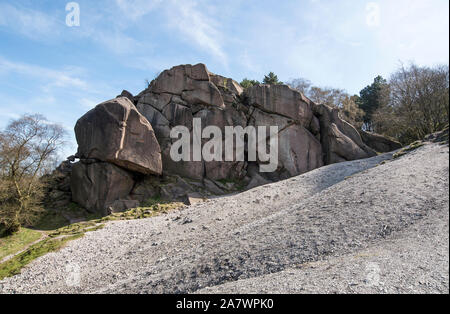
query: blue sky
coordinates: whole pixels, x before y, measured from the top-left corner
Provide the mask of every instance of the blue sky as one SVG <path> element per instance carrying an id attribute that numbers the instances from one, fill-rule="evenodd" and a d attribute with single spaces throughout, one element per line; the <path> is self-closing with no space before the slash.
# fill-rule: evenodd
<path id="1" fill-rule="evenodd" d="M 73 137 L 73 127 L 77 119 L 96 104 L 114 97 L 124 89 L 136 94 L 144 88 L 146 79 L 152 80 L 158 72 L 175 65 L 204 62 L 212 72 L 231 77 L 239 81 L 243 78 L 261 79 L 268 71 L 273 71 L 284 81 L 299 77 L 307 78 L 316 85 L 341 88 L 355 94 L 379 75 L 388 76 L 402 62 L 413 61 L 421 65 L 449 64 L 449 0 L 387 0 L 373 1 L 351 0 L 286 0 L 280 1 L 258 0 L 94 0 L 78 0 L 80 11 L 80 26 L 68 27 L 66 23 L 66 4 L 70 1 L 56 0 L 0 0 L 0 128 L 23 113 L 42 113 L 50 120 L 62 124 L 70 133 L 70 143 L 63 153 L 70 154 L 77 150 Z"/>

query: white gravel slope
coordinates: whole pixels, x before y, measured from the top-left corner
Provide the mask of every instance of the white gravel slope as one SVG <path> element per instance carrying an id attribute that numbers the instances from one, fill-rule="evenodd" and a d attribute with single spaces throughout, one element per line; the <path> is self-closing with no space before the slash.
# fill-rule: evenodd
<path id="1" fill-rule="evenodd" d="M 86 234 L 84 238 L 72 242 L 63 250 L 39 258 L 17 276 L 0 281 L 0 292 L 7 293 L 21 292 L 66 293 L 74 292 L 93 293 L 105 293 L 246 292 L 288 293 L 293 292 L 449 292 L 448 270 L 449 254 L 448 229 L 448 204 L 449 159 L 448 146 L 429 144 L 403 157 L 375 167 L 380 162 L 391 158 L 391 153 L 368 159 L 331 165 L 285 181 L 257 188 L 241 194 L 217 199 L 166 215 L 144 220 L 110 222 L 104 229 Z M 77 268 L 81 279 L 80 284 L 74 286 L 70 279 L 77 278 Z"/>

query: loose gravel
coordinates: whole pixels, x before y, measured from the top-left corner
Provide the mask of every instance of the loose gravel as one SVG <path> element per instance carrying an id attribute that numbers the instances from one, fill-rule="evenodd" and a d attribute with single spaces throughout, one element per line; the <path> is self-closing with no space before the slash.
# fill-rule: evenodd
<path id="1" fill-rule="evenodd" d="M 449 146 L 428 144 L 393 161 L 391 153 L 366 159 L 327 166 L 288 180 L 256 188 L 240 194 L 212 200 L 161 216 L 142 220 L 109 222 L 102 230 L 88 233 L 58 252 L 48 254 L 34 261 L 17 276 L 0 281 L 0 293 L 212 293 L 221 292 L 244 293 L 409 293 L 449 293 L 449 241 L 448 237 L 449 207 Z"/>

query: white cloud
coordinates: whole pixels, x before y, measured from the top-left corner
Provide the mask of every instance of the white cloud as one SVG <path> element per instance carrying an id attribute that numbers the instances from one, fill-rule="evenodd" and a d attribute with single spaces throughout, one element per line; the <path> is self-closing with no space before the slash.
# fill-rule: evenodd
<path id="1" fill-rule="evenodd" d="M 59 34 L 65 24 L 50 16 L 41 12 L 25 8 L 17 9 L 17 2 L 14 6 L 4 3 L 0 3 L 0 26 L 4 26 L 33 39 L 44 36 L 45 38 L 52 35 Z"/>
<path id="2" fill-rule="evenodd" d="M 204 14 L 199 10 L 197 2 L 188 0 L 181 1 L 171 0 L 172 5 L 168 12 L 169 22 L 169 26 L 179 31 L 181 35 L 186 37 L 187 40 L 191 41 L 220 60 L 222 64 L 226 65 L 228 60 L 221 43 L 223 40 L 223 36 L 219 30 L 219 26 L 215 20 Z"/>
<path id="3" fill-rule="evenodd" d="M 382 16 L 381 24 L 375 32 L 378 45 L 397 57 L 393 61 L 397 63 L 399 59 L 405 61 L 414 61 L 426 65 L 430 65 L 430 59 L 434 62 L 448 62 L 449 32 L 449 14 L 448 16 L 449 5 L 448 1 L 439 1 L 403 0 L 389 1 L 385 0 L 380 3 L 380 9 Z"/>
<path id="4" fill-rule="evenodd" d="M 72 72 L 76 72 L 80 69 L 74 70 L 76 68 L 68 68 L 65 70 L 56 70 L 30 64 L 15 62 L 10 61 L 0 57 L 0 73 L 10 73 L 10 72 L 31 77 L 36 77 L 43 81 L 43 89 L 47 90 L 53 87 L 72 87 L 84 90 L 89 90 L 89 84 L 85 81 L 78 77 L 74 76 Z"/>
<path id="5" fill-rule="evenodd" d="M 168 24 L 169 28 L 176 30 L 178 34 L 192 45 L 200 48 L 218 59 L 223 64 L 227 64 L 227 57 L 222 46 L 223 35 L 221 34 L 217 20 L 208 16 L 201 11 L 200 6 L 201 2 L 194 0 L 185 0 L 181 1 L 175 0 L 167 0 L 160 6 L 163 0 L 116 0 L 116 3 L 125 16 L 137 23 L 141 23 L 142 18 L 158 8 L 167 16 Z"/>
<path id="6" fill-rule="evenodd" d="M 204 2 L 196 0 L 185 0 L 181 1 L 173 0 L 116 0 L 117 10 L 106 9 L 95 12 L 93 7 L 81 7 L 82 25 L 74 30 L 66 26 L 63 20 L 59 20 L 50 14 L 26 8 L 17 3 L 11 4 L 0 3 L 0 25 L 37 41 L 60 40 L 67 40 L 67 38 L 88 38 L 93 42 L 118 55 L 134 54 L 138 51 L 149 51 L 152 47 L 152 41 L 127 35 L 126 30 L 137 25 L 151 25 L 149 19 L 142 20 L 150 13 L 157 10 L 158 15 L 162 14 L 168 22 L 164 26 L 170 30 L 175 30 L 177 36 L 192 46 L 213 56 L 223 64 L 227 65 L 227 56 L 223 50 L 224 35 L 220 30 L 220 26 L 216 18 L 209 13 L 203 12 L 206 7 Z M 103 27 L 106 23 L 110 27 Z"/>
<path id="7" fill-rule="evenodd" d="M 116 0 L 116 3 L 121 10 L 124 15 L 129 18 L 133 20 L 137 20 L 151 12 L 154 9 L 163 1 L 161 0 Z"/>
<path id="8" fill-rule="evenodd" d="M 49 14 L 23 7 L 16 3 L 14 5 L 0 3 L 0 27 L 4 27 L 29 38 L 36 41 L 61 40 L 67 40 L 68 36 L 74 36 L 74 39 L 87 38 L 111 51 L 111 53 L 118 54 L 126 54 L 143 46 L 135 39 L 126 35 L 116 27 L 106 28 L 97 26 L 100 24 L 104 24 L 108 17 L 93 14 L 85 9 L 81 11 L 84 17 L 81 27 L 77 27 L 76 31 L 72 30 L 62 21 Z M 133 7 L 132 3 L 116 0 L 119 2 L 123 2 L 130 8 L 134 8 L 139 11 L 140 6 Z M 123 8 L 124 12 L 130 12 L 125 8 L 125 4 Z M 121 22 L 117 21 L 117 27 Z"/>

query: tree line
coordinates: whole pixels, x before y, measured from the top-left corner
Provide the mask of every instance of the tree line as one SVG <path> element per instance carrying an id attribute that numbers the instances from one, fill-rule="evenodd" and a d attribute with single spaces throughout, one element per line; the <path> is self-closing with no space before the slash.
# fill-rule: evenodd
<path id="1" fill-rule="evenodd" d="M 340 109 L 341 118 L 352 124 L 358 129 L 384 135 L 395 139 L 404 144 L 408 144 L 416 140 L 420 140 L 426 135 L 442 130 L 449 124 L 449 65 L 438 65 L 433 67 L 419 66 L 411 62 L 408 66 L 402 65 L 386 79 L 381 76 L 374 77 L 373 83 L 363 88 L 358 95 L 350 95 L 345 90 L 336 88 L 326 88 L 315 86 L 308 80 L 304 78 L 293 79 L 286 84 L 301 92 L 316 103 L 322 103 Z M 264 77 L 263 84 L 282 84 L 274 73 L 270 73 Z M 260 81 L 245 79 L 240 83 L 245 89 L 260 83 Z"/>

